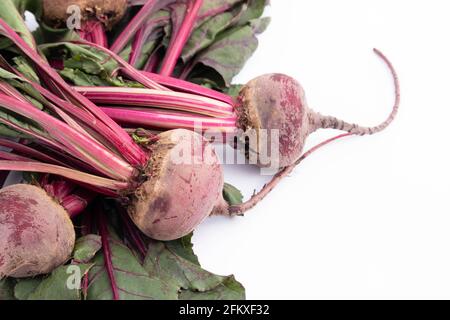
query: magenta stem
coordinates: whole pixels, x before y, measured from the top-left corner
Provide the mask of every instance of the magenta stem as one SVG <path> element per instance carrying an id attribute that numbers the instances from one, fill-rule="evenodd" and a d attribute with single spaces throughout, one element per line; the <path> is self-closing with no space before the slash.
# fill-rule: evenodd
<path id="1" fill-rule="evenodd" d="M 40 124 L 43 128 L 51 134 L 53 138 L 61 143 L 72 152 L 83 158 L 86 162 L 91 164 L 92 166 L 110 177 L 117 178 L 124 180 L 129 180 L 134 174 L 134 169 L 125 162 L 118 158 L 102 145 L 80 133 L 59 120 L 29 104 L 20 101 L 1 94 L 0 95 L 0 105 L 4 108 L 17 113 Z"/>
<path id="2" fill-rule="evenodd" d="M 2 118 L 0 116 L 0 123 L 5 125 L 13 129 L 18 132 L 22 133 L 30 137 L 32 137 L 40 141 L 45 145 L 46 145 L 50 146 L 59 150 L 67 151 L 67 149 L 63 146 L 57 142 L 53 141 L 47 136 L 45 136 L 41 134 L 39 134 L 32 130 L 24 128 L 19 126 L 13 122 Z"/>
<path id="3" fill-rule="evenodd" d="M 142 51 L 144 47 L 145 43 L 149 38 L 151 34 L 158 26 L 162 26 L 165 22 L 169 21 L 169 17 L 163 16 L 164 17 L 159 17 L 151 20 L 146 23 L 139 29 L 134 38 L 132 42 L 131 50 L 129 60 L 129 64 L 135 67 L 138 61 L 142 54 Z"/>
<path id="4" fill-rule="evenodd" d="M 160 46 L 158 48 L 154 50 L 154 51 L 150 56 L 147 61 L 143 69 L 144 70 L 147 72 L 153 72 L 157 71 L 158 67 L 160 64 L 162 60 L 162 54 L 163 50 L 161 49 L 164 47 Z"/>
<path id="5" fill-rule="evenodd" d="M 66 165 L 64 163 L 58 160 L 54 159 L 54 158 L 34 149 L 23 144 L 8 140 L 0 138 L 0 146 L 12 149 L 21 155 L 24 155 L 29 157 L 40 161 L 58 165 L 62 166 Z"/>
<path id="6" fill-rule="evenodd" d="M 84 212 L 88 205 L 93 201 L 95 197 L 95 193 L 79 190 L 74 193 L 63 198 L 61 204 L 65 209 L 71 218 L 72 220 L 83 212 Z"/>
<path id="7" fill-rule="evenodd" d="M 48 175 L 45 175 L 41 182 L 41 186 L 48 194 L 59 202 L 65 209 L 69 216 L 73 219 L 85 210 L 89 204 L 95 197 L 96 194 L 92 192 L 80 189 L 75 191 L 77 185 L 67 180 L 58 179 L 57 181 L 48 182 Z"/>
<path id="8" fill-rule="evenodd" d="M 91 128 L 96 130 L 99 134 L 101 138 L 109 143 L 113 141 L 117 140 L 117 136 L 110 130 L 105 123 L 99 121 L 93 114 L 86 112 L 80 112 L 79 108 L 72 104 L 60 98 L 51 92 L 36 83 L 28 82 L 31 85 L 37 90 L 50 102 L 46 106 L 55 111 L 69 125 L 78 131 L 86 135 L 90 135 L 77 123 L 80 121 L 75 121 L 61 110 L 62 109 L 69 113 L 77 119 L 81 121 Z M 117 145 L 116 142 L 117 150 L 110 150 L 117 156 L 121 157 L 122 153 L 124 150 L 123 145 Z"/>
<path id="9" fill-rule="evenodd" d="M 42 77 L 59 95 L 69 100 L 80 108 L 79 112 L 90 112 L 97 118 L 99 122 L 104 122 L 107 126 L 114 138 L 112 141 L 119 149 L 126 159 L 133 165 L 142 165 L 146 163 L 147 159 L 145 153 L 134 142 L 124 130 L 111 119 L 106 116 L 101 110 L 87 99 L 73 91 L 69 85 L 63 80 L 55 70 L 49 66 L 47 62 L 32 49 L 24 40 L 19 37 L 9 25 L 0 18 L 0 34 L 11 40 L 30 61 L 34 63 Z"/>
<path id="10" fill-rule="evenodd" d="M 108 47 L 108 41 L 103 23 L 93 20 L 89 20 L 83 23 L 82 28 L 78 33 L 81 38 L 89 42 L 91 42 L 104 47 Z"/>
<path id="11" fill-rule="evenodd" d="M 146 37 L 146 29 L 147 28 L 143 27 L 138 30 L 133 40 L 132 47 L 128 63 L 133 66 L 135 67 L 138 60 L 140 56 L 142 49 L 144 45 L 144 41 Z"/>
<path id="12" fill-rule="evenodd" d="M 115 190 L 124 190 L 129 188 L 129 184 L 127 183 L 88 174 L 83 172 L 54 165 L 35 162 L 29 162 L 0 160 L 0 171 L 15 171 L 32 172 L 54 174 L 75 181 L 88 184 L 93 186 Z"/>
<path id="13" fill-rule="evenodd" d="M 144 71 L 140 71 L 149 78 L 162 85 L 178 91 L 189 93 L 206 97 L 224 102 L 230 105 L 230 106 L 234 106 L 235 102 L 233 98 L 225 94 L 219 92 L 196 84 L 183 80 L 178 79 L 173 77 L 168 77 L 164 76 L 154 73 Z"/>
<path id="14" fill-rule="evenodd" d="M 136 32 L 140 29 L 147 19 L 155 12 L 167 5 L 175 1 L 176 0 L 147 0 L 145 4 L 134 18 L 130 21 L 126 27 L 117 38 L 111 47 L 111 51 L 117 54 L 121 52 L 131 40 L 135 36 Z"/>
<path id="15" fill-rule="evenodd" d="M 127 108 L 110 108 L 104 107 L 103 110 L 106 114 L 116 121 L 122 124 L 127 124 L 133 127 L 141 127 L 149 129 L 179 129 L 198 130 L 219 133 L 233 133 L 237 131 L 236 122 L 236 118 L 218 118 L 194 116 L 184 113 L 170 112 L 166 112 L 159 110 L 135 110 Z"/>
<path id="16" fill-rule="evenodd" d="M 66 197 L 73 193 L 74 189 L 77 188 L 75 184 L 67 180 L 59 179 L 55 181 L 49 182 L 49 175 L 45 175 L 41 181 L 41 185 L 47 192 L 47 193 L 55 198 L 60 202 Z"/>
<path id="17" fill-rule="evenodd" d="M 162 76 L 171 76 L 181 55 L 182 51 L 190 36 L 195 26 L 198 15 L 201 8 L 203 4 L 203 0 L 190 0 L 187 5 L 186 12 L 183 22 L 177 34 L 172 36 L 171 42 L 169 46 L 162 64 L 161 68 L 159 72 Z"/>
<path id="18" fill-rule="evenodd" d="M 98 227 L 100 235 L 102 240 L 102 244 L 104 260 L 104 266 L 108 275 L 110 282 L 112 292 L 113 300 L 120 300 L 119 290 L 116 282 L 114 268 L 112 260 L 112 254 L 109 241 L 109 233 L 108 229 L 105 215 L 102 209 L 99 208 L 98 219 Z"/>
<path id="19" fill-rule="evenodd" d="M 133 243 L 133 244 L 137 249 L 143 258 L 145 258 L 147 254 L 147 248 L 139 232 L 136 227 L 132 222 L 129 216 L 124 210 L 122 207 L 119 207 L 118 210 L 121 216 L 125 226 L 127 232 Z"/>
<path id="20" fill-rule="evenodd" d="M 44 144 L 36 144 L 34 147 L 37 149 L 41 150 L 54 158 L 60 159 L 62 164 L 61 166 L 79 170 L 84 172 L 93 174 L 97 175 L 101 175 L 101 172 L 100 172 L 88 164 L 75 157 L 75 155 L 71 154 L 55 149 Z M 43 162 L 50 163 L 47 161 L 40 161 Z M 60 165 L 58 162 L 56 165 Z M 49 162 L 52 164 L 54 163 Z"/>
<path id="21" fill-rule="evenodd" d="M 75 87 L 76 90 L 95 103 L 105 105 L 113 105 L 117 104 L 138 107 L 152 107 L 171 110 L 177 110 L 189 112 L 196 114 L 218 117 L 234 117 L 235 114 L 232 106 L 223 102 L 209 98 L 192 94 L 179 92 L 154 90 L 150 89 L 136 88 L 95 87 Z"/>
<path id="22" fill-rule="evenodd" d="M 26 162 L 31 162 L 35 161 L 35 160 L 22 156 L 10 152 L 2 151 L 0 149 L 0 159 L 5 160 L 11 161 Z"/>
<path id="23" fill-rule="evenodd" d="M 26 98 L 15 88 L 9 84 L 5 82 L 0 82 L 0 92 L 1 92 L 6 95 L 14 98 L 23 102 L 28 102 Z"/>

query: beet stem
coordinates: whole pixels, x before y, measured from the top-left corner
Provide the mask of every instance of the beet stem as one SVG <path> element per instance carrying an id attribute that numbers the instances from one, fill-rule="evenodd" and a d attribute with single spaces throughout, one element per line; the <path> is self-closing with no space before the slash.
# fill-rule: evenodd
<path id="1" fill-rule="evenodd" d="M 62 166 L 66 165 L 62 162 L 53 158 L 53 157 L 46 155 L 46 154 L 20 143 L 15 142 L 7 139 L 0 138 L 0 146 L 3 147 L 9 148 L 15 151 L 19 154 L 25 156 L 41 161 Z"/>
<path id="2" fill-rule="evenodd" d="M 100 122 L 105 124 L 110 134 L 111 141 L 132 165 L 142 164 L 145 155 L 128 135 L 113 120 L 109 118 L 95 105 L 81 95 L 76 93 L 47 62 L 16 33 L 4 20 L 0 19 L 0 34 L 10 40 L 30 62 L 34 64 L 41 79 L 51 87 L 55 93 L 71 102 L 75 105 L 79 107 L 78 114 L 91 114 Z M 1 62 L 4 64 L 5 62 L 4 58 Z M 94 126 L 92 129 L 97 130 Z"/>
<path id="3" fill-rule="evenodd" d="M 193 130 L 198 130 L 200 124 L 203 131 L 222 133 L 235 133 L 237 130 L 235 118 L 216 118 L 194 115 L 178 112 L 165 112 L 157 109 L 135 110 L 131 109 L 128 107 L 103 107 L 102 110 L 110 117 L 119 123 L 124 124 L 129 124 L 135 127 L 140 126 L 147 128 L 173 129 L 173 128 Z"/>
<path id="4" fill-rule="evenodd" d="M 127 232 L 133 243 L 133 244 L 137 249 L 144 260 L 147 254 L 147 249 L 145 244 L 135 225 L 131 222 L 130 218 L 127 213 L 126 213 L 122 207 L 120 207 L 119 210 L 121 216 L 125 226 Z"/>
<path id="5" fill-rule="evenodd" d="M 137 62 L 140 57 L 142 49 L 144 45 L 145 39 L 147 35 L 146 33 L 147 27 L 143 27 L 138 30 L 138 31 L 135 36 L 132 43 L 130 55 L 128 61 L 129 64 L 135 67 Z"/>
<path id="6" fill-rule="evenodd" d="M 206 97 L 224 102 L 234 107 L 235 102 L 233 98 L 228 95 L 212 89 L 205 87 L 183 80 L 171 77 L 165 77 L 158 74 L 144 71 L 142 71 L 143 74 L 162 85 L 178 91 L 189 93 Z"/>
<path id="7" fill-rule="evenodd" d="M 141 28 L 143 24 L 149 16 L 160 9 L 169 4 L 177 0 L 148 0 L 135 17 L 130 21 L 126 27 L 117 38 L 111 47 L 111 51 L 117 54 L 120 53 L 135 35 L 137 31 Z"/>
<path id="8" fill-rule="evenodd" d="M 114 271 L 112 260 L 112 255 L 109 243 L 109 234 L 105 215 L 102 208 L 101 209 L 99 205 L 98 211 L 99 209 L 98 218 L 98 225 L 99 231 L 102 241 L 103 252 L 104 258 L 104 264 L 110 281 L 113 298 L 113 300 L 120 300 L 119 292 L 116 281 Z"/>
<path id="9" fill-rule="evenodd" d="M 70 195 L 74 190 L 77 186 L 69 180 L 61 179 L 51 179 L 54 181 L 50 181 L 50 174 L 45 174 L 39 179 L 39 183 L 43 189 L 47 192 L 48 195 L 54 198 L 60 202 L 66 197 Z"/>
<path id="10" fill-rule="evenodd" d="M 83 172 L 63 167 L 43 163 L 0 160 L 0 171 L 16 171 L 31 172 L 46 173 L 58 175 L 74 181 L 89 184 L 93 186 L 115 190 L 124 190 L 129 188 L 129 184 L 126 182 L 122 182 L 88 174 Z"/>
<path id="11" fill-rule="evenodd" d="M 89 21 L 84 22 L 82 26 L 82 28 L 78 33 L 82 39 L 102 46 L 106 48 L 108 47 L 108 42 L 103 22 L 97 21 L 87 20 Z"/>
<path id="12" fill-rule="evenodd" d="M 75 87 L 73 88 L 95 103 L 105 105 L 127 105 L 137 107 L 154 107 L 162 109 L 179 110 L 189 112 L 196 114 L 211 116 L 219 118 L 236 116 L 232 105 L 219 100 L 189 93 L 166 91 L 143 88 L 127 88 L 105 87 Z"/>
<path id="13" fill-rule="evenodd" d="M 0 150 L 0 159 L 9 161 L 26 162 L 32 162 L 36 160 L 33 160 L 33 159 L 18 155 L 14 153 Z"/>
<path id="14" fill-rule="evenodd" d="M 186 12 L 183 22 L 179 30 L 175 36 L 173 33 L 172 37 L 171 42 L 167 51 L 160 70 L 159 73 L 164 76 L 171 76 L 173 73 L 177 63 L 186 44 L 195 26 L 198 16 L 200 10 L 203 4 L 203 0 L 190 0 L 187 5 Z"/>
<path id="15" fill-rule="evenodd" d="M 82 221 L 81 234 L 82 236 L 86 236 L 92 233 L 93 227 L 93 217 L 92 212 L 88 212 L 83 216 Z M 89 284 L 90 279 L 89 278 L 89 272 L 85 274 L 85 275 L 82 282 L 82 289 L 83 295 L 86 299 L 88 294 Z"/>
<path id="16" fill-rule="evenodd" d="M 150 20 L 143 25 L 136 34 L 132 42 L 131 50 L 129 58 L 129 63 L 135 67 L 137 63 L 143 54 L 142 50 L 145 44 L 149 39 L 152 34 L 154 38 L 156 36 L 153 35 L 153 31 L 157 30 L 158 27 L 161 27 L 171 19 L 164 16 L 165 17 L 160 17 Z M 151 53 L 147 59 L 150 59 Z"/>
<path id="17" fill-rule="evenodd" d="M 30 103 L 25 103 L 0 93 L 0 105 L 6 109 L 19 114 L 37 122 L 50 134 L 53 140 L 57 141 L 63 145 L 65 149 L 83 159 L 94 167 L 98 169 L 109 177 L 121 179 L 128 179 L 132 177 L 134 171 L 132 167 L 120 158 L 113 155 L 109 150 L 94 139 L 78 131 L 65 123 L 43 111 L 36 108 Z"/>
<path id="18" fill-rule="evenodd" d="M 86 190 L 77 190 L 76 192 L 63 198 L 60 204 L 65 208 L 71 219 L 75 218 L 83 212 L 94 199 L 96 197 L 95 193 L 90 192 Z"/>

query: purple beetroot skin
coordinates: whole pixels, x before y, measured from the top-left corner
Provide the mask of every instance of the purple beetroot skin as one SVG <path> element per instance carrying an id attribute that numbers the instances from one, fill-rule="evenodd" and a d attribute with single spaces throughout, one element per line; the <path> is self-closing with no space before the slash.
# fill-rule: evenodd
<path id="1" fill-rule="evenodd" d="M 48 273 L 64 263 L 69 259 L 74 247 L 75 239 L 75 231 L 72 223 L 64 208 L 47 195 L 45 191 L 35 186 L 22 184 L 18 184 L 0 190 L 0 278 L 7 277 L 21 278 L 34 276 Z"/>
<path id="2" fill-rule="evenodd" d="M 141 231 L 151 238 L 159 240 L 173 240 L 187 235 L 205 219 L 210 215 L 216 203 L 221 199 L 224 182 L 222 168 L 212 145 L 207 142 L 202 136 L 191 131 L 179 129 L 166 132 L 160 134 L 158 142 L 154 145 L 153 154 L 148 171 L 148 176 L 145 182 L 135 191 L 129 211 L 131 218 Z"/>

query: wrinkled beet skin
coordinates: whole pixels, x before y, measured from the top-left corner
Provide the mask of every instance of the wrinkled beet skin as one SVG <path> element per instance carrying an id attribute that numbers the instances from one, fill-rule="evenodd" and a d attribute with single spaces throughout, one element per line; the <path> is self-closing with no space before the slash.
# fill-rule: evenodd
<path id="1" fill-rule="evenodd" d="M 43 13 L 44 21 L 49 25 L 55 27 L 65 27 L 66 21 L 69 16 L 66 10 L 72 5 L 77 5 L 81 9 L 82 17 L 85 21 L 90 18 L 95 18 L 103 22 L 108 27 L 110 27 L 120 20 L 123 16 L 126 10 L 127 4 L 127 0 L 43 0 Z"/>
<path id="2" fill-rule="evenodd" d="M 0 279 L 5 276 L 19 278 L 34 276 L 48 273 L 68 260 L 73 249 L 75 241 L 75 232 L 72 223 L 63 207 L 58 204 L 41 189 L 35 186 L 19 184 L 4 188 L 0 190 Z"/>
<path id="3" fill-rule="evenodd" d="M 242 130 L 255 129 L 260 137 L 260 130 L 278 129 L 280 136 L 280 157 L 279 162 L 271 165 L 281 168 L 288 166 L 294 163 L 301 155 L 303 148 L 305 139 L 309 132 L 308 109 L 303 88 L 296 80 L 288 76 L 281 74 L 267 74 L 254 79 L 244 86 L 239 95 L 236 109 L 238 114 L 238 125 Z M 270 147 L 270 130 L 268 135 Z"/>
<path id="4" fill-rule="evenodd" d="M 202 136 L 188 130 L 174 130 L 160 134 L 158 142 L 155 144 L 147 179 L 141 186 L 134 195 L 132 204 L 129 208 L 130 216 L 142 232 L 153 239 L 165 241 L 177 239 L 189 234 L 205 219 L 209 216 L 222 194 L 224 179 L 221 166 L 213 148 Z M 177 164 L 172 161 L 172 156 L 179 153 L 182 145 L 190 145 L 189 141 L 194 141 L 195 148 L 190 148 L 191 155 L 197 161 L 193 164 Z M 207 163 L 203 161 L 205 155 L 211 155 L 212 160 Z"/>

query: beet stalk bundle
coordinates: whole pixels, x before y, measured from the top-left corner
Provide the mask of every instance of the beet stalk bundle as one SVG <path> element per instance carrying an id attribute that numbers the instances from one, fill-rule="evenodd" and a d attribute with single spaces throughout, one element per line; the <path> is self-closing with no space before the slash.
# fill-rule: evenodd
<path id="1" fill-rule="evenodd" d="M 53 44 L 42 46 L 47 53 L 56 47 L 63 47 L 67 55 L 73 55 L 72 60 L 79 56 L 82 49 L 97 55 L 98 65 L 115 60 L 113 71 L 109 73 L 110 82 L 117 83 L 111 80 L 120 70 L 123 75 L 130 77 L 139 74 L 153 81 L 153 85 L 146 85 L 146 88 L 129 88 L 126 83 L 122 83 L 122 88 L 101 86 L 88 86 L 73 74 L 77 71 L 82 74 L 85 79 L 91 77 L 86 70 L 79 70 L 78 67 L 63 61 L 61 75 L 81 86 L 74 88 L 93 102 L 102 106 L 102 110 L 112 118 L 123 125 L 131 128 L 168 129 L 179 128 L 195 130 L 199 127 L 210 134 L 228 134 L 232 137 L 227 142 L 232 142 L 245 152 L 247 157 L 260 166 L 280 169 L 292 165 L 301 157 L 305 139 L 308 135 L 321 128 L 332 128 L 346 131 L 356 135 L 374 134 L 386 128 L 395 117 L 398 109 L 398 102 L 388 119 L 379 126 L 370 128 L 348 123 L 332 117 L 323 116 L 313 111 L 308 107 L 303 89 L 297 81 L 286 75 L 276 74 L 265 75 L 252 80 L 242 88 L 236 100 L 224 94 L 181 80 L 167 77 L 172 74 L 177 61 L 196 24 L 201 18 L 202 1 L 187 1 L 184 17 L 178 24 L 174 24 L 174 34 L 163 61 L 160 74 L 137 70 L 117 55 L 128 43 L 132 42 L 131 60 L 135 60 L 132 54 L 138 54 L 142 48 L 142 43 L 136 46 L 136 40 L 143 41 L 139 36 L 139 32 L 143 30 L 145 21 L 157 10 L 172 2 L 147 1 L 116 39 L 110 50 L 99 44 L 78 42 L 79 47 L 75 48 L 68 43 Z M 392 65 L 379 50 L 374 51 L 389 67 L 393 75 L 398 96 L 398 79 Z M 275 155 L 262 154 L 277 147 Z M 249 136 L 256 140 L 251 146 L 248 142 Z M 51 62 L 54 58 L 51 54 L 48 57 Z"/>
<path id="2" fill-rule="evenodd" d="M 251 81 L 241 89 L 237 99 L 207 88 L 200 87 L 182 80 L 164 77 L 150 73 L 140 73 L 159 83 L 163 82 L 174 91 L 165 91 L 150 88 L 108 87 L 101 86 L 91 87 L 76 86 L 75 90 L 93 102 L 101 106 L 103 111 L 116 121 L 129 128 L 168 129 L 180 128 L 194 130 L 199 128 L 210 133 L 228 134 L 235 135 L 240 147 L 262 167 L 284 168 L 293 164 L 301 157 L 306 137 L 319 129 L 335 129 L 348 132 L 355 135 L 375 134 L 385 129 L 394 119 L 398 111 L 400 91 L 398 77 L 390 61 L 379 50 L 373 51 L 385 62 L 393 76 L 396 100 L 391 113 L 385 121 L 376 127 L 365 127 L 355 124 L 351 124 L 333 117 L 321 115 L 308 107 L 302 86 L 294 79 L 286 75 L 278 74 L 263 75 Z M 274 130 L 278 130 L 279 140 L 274 142 L 279 144 L 279 159 L 262 160 L 259 151 L 271 148 L 271 134 Z M 257 145 L 249 148 L 246 140 L 251 131 L 256 137 Z M 90 47 L 104 54 L 104 57 L 113 56 L 110 50 L 98 46 Z M 127 66 L 126 62 L 116 56 L 118 65 Z M 56 46 L 65 46 L 62 42 Z M 134 69 L 128 65 L 127 69 Z"/>
<path id="3" fill-rule="evenodd" d="M 47 63 L 37 52 L 20 38 L 4 21 L 0 19 L 0 37 L 8 39 L 12 43 L 15 50 L 39 76 L 40 83 L 27 79 L 17 68 L 16 60 L 10 57 L 8 51 L 2 51 L 0 62 L 0 121 L 2 132 L 13 133 L 33 142 L 33 148 L 21 141 L 16 145 L 8 145 L 13 151 L 1 155 L 0 170 L 32 172 L 56 175 L 100 193 L 126 200 L 129 214 L 138 227 L 149 236 L 161 240 L 169 240 L 179 238 L 189 233 L 209 215 L 221 196 L 223 185 L 223 176 L 219 162 L 213 149 L 202 136 L 186 130 L 168 131 L 153 139 L 144 147 L 139 145 L 118 125 L 94 104 L 71 88 Z M 50 268 L 66 261 L 73 245 L 73 227 L 70 222 L 68 210 L 80 211 L 76 193 L 70 193 L 65 186 L 59 186 L 56 193 L 32 186 L 15 185 L 1 191 L 0 199 L 5 205 L 0 208 L 0 217 L 2 229 L 0 259 L 0 276 L 29 276 L 48 272 Z M 64 245 L 64 250 L 55 250 L 47 257 L 52 263 L 38 259 L 32 254 L 36 250 L 44 251 L 46 245 L 55 246 L 55 234 Z M 154 82 L 138 73 L 133 80 L 141 80 L 143 85 L 153 86 Z M 59 204 L 55 200 L 57 194 L 62 196 Z M 9 240 L 16 237 L 15 245 L 10 245 Z M 34 244 L 37 240 L 43 246 L 38 248 Z M 134 76 L 134 70 L 128 70 L 130 75 Z M 17 205 L 22 207 L 19 215 Z M 17 223 L 20 218 L 25 224 Z"/>

